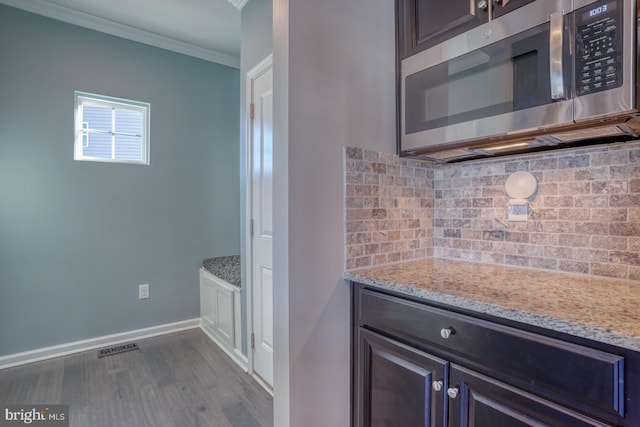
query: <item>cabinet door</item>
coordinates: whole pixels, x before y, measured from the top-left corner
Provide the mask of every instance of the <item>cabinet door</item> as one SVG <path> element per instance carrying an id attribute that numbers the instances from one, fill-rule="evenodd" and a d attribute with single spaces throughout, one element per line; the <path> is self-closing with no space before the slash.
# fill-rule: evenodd
<path id="1" fill-rule="evenodd" d="M 524 5 L 532 2 L 534 0 L 493 0 L 493 10 L 492 15 L 493 19 L 503 15 L 512 11 Z"/>
<path id="2" fill-rule="evenodd" d="M 543 427 L 607 427 L 611 426 L 572 411 L 568 409 L 492 379 L 457 365 L 451 365 L 450 387 L 447 391 L 450 397 L 449 407 L 450 413 L 450 427 L 522 427 L 528 426 Z"/>
<path id="3" fill-rule="evenodd" d="M 448 365 L 445 361 L 364 329 L 360 328 L 358 332 L 358 350 L 355 426 L 362 427 L 384 426 L 389 427 L 444 427 L 446 423 L 446 394 Z"/>
<path id="4" fill-rule="evenodd" d="M 477 0 L 450 0 L 446 1 L 424 0 L 398 0 L 398 19 L 400 50 L 402 58 L 410 56 L 488 21 L 488 9 L 478 7 L 477 3 L 487 4 L 489 0 L 481 2 Z"/>
<path id="5" fill-rule="evenodd" d="M 233 348 L 235 339 L 234 335 L 235 331 L 234 324 L 234 292 L 224 287 L 218 285 L 214 291 L 216 295 L 215 300 L 216 309 L 215 318 L 215 330 L 218 336 L 228 345 Z"/>

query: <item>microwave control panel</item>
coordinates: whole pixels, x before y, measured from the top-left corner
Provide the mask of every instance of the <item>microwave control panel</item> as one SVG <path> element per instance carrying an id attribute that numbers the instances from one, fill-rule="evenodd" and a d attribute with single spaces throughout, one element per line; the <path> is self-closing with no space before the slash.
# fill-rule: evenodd
<path id="1" fill-rule="evenodd" d="M 578 96 L 599 92 L 621 86 L 623 82 L 622 69 L 622 54 L 623 50 L 621 4 L 619 5 L 617 0 L 608 0 L 594 3 L 575 12 L 576 26 L 576 89 Z"/>

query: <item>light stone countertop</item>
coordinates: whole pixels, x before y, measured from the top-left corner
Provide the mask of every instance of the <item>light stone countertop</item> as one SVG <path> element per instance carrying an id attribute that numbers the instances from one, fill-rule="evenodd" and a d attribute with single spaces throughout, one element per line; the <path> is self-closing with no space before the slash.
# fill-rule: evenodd
<path id="1" fill-rule="evenodd" d="M 640 281 L 625 280 L 524 268 L 440 259 L 427 259 L 347 271 L 343 277 L 349 280 L 477 312 L 520 322 L 633 350 L 640 351 Z"/>

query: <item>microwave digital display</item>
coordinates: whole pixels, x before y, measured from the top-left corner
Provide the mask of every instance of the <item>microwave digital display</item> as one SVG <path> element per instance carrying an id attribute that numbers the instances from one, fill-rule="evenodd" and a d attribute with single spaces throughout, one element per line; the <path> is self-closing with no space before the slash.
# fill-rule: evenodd
<path id="1" fill-rule="evenodd" d="M 615 10 L 618 2 L 614 0 L 605 4 L 602 4 L 589 10 L 583 14 L 582 19 L 584 21 L 608 12 L 611 12 Z"/>

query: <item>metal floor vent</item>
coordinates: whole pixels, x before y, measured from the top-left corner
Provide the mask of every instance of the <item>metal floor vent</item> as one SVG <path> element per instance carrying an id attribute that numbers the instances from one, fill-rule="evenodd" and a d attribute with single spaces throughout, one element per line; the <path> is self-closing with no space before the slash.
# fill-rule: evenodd
<path id="1" fill-rule="evenodd" d="M 123 344 L 103 349 L 98 350 L 98 358 L 102 357 L 116 354 L 136 350 L 140 349 L 136 343 L 126 343 L 128 344 Z"/>

